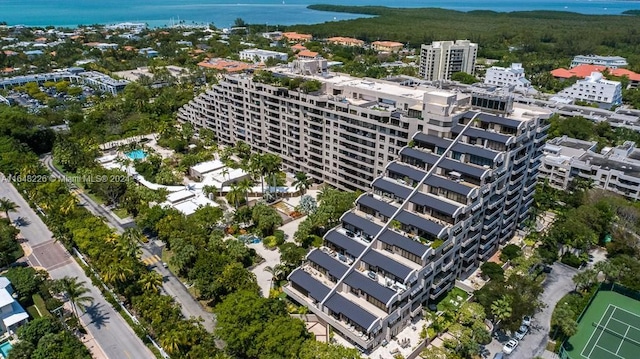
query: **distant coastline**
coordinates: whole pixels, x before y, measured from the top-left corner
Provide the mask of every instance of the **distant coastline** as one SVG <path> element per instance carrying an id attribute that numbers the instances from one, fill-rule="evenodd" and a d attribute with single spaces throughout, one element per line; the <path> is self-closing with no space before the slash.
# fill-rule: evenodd
<path id="1" fill-rule="evenodd" d="M 162 27 L 169 26 L 173 23 L 194 24 L 212 24 L 219 28 L 230 27 L 236 18 L 241 18 L 247 23 L 253 24 L 280 25 L 315 24 L 366 17 L 362 14 L 340 11 L 317 11 L 316 6 L 343 5 L 343 0 L 284 0 L 244 0 L 236 2 L 225 0 L 137 0 L 133 2 L 128 0 L 106 0 L 99 2 L 56 2 L 40 0 L 3 0 L 0 20 L 10 25 L 70 27 L 75 27 L 81 24 L 113 24 L 125 22 L 136 22 L 145 23 L 152 27 Z M 396 0 L 391 4 L 386 0 L 349 0 L 349 6 L 387 6 L 391 5 L 395 8 L 439 8 L 464 12 L 475 11 L 492 11 L 499 13 L 529 11 L 565 11 L 593 15 L 606 15 L 635 14 L 640 11 L 640 2 L 619 0 L 532 0 L 524 2 L 509 0 L 496 0 L 489 2 L 478 0 L 460 0 L 453 2 L 449 0 Z M 312 5 L 321 2 L 327 5 Z"/>

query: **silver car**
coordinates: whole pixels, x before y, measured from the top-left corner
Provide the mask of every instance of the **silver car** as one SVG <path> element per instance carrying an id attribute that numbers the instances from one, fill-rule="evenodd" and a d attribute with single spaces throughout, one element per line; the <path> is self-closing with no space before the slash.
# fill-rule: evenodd
<path id="1" fill-rule="evenodd" d="M 527 333 L 528 333 L 529 327 L 525 325 L 521 325 L 514 335 L 515 338 L 519 340 L 522 340 Z"/>

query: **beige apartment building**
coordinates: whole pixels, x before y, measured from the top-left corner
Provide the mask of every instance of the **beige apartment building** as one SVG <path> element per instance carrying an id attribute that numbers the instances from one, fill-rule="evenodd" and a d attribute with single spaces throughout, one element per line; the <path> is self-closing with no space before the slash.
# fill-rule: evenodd
<path id="1" fill-rule="evenodd" d="M 419 72 L 419 76 L 429 81 L 450 80 L 453 73 L 464 72 L 473 75 L 477 57 L 478 45 L 467 40 L 458 40 L 454 41 L 436 41 L 429 45 L 421 45 Z"/>

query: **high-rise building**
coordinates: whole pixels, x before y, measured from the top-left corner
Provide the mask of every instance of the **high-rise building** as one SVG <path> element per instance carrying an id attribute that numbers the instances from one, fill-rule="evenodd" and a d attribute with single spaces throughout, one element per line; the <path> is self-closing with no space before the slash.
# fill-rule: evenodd
<path id="1" fill-rule="evenodd" d="M 341 224 L 325 234 L 322 248 L 312 250 L 306 258 L 305 263 L 290 274 L 284 292 L 315 314 L 352 343 L 368 351 L 393 338 L 422 313 L 423 305 L 442 297 L 455 283 L 456 278 L 468 276 L 503 244 L 512 238 L 517 228 L 528 216 L 535 189 L 538 169 L 542 156 L 541 147 L 546 137 L 549 113 L 527 109 L 511 109 L 508 115 L 473 111 L 453 112 L 443 116 L 425 115 L 426 124 L 424 130 L 413 135 L 410 145 L 402 148 L 397 159 L 386 166 L 384 173 L 373 181 L 371 191 L 358 197 L 355 208 L 341 216 Z"/>
<path id="2" fill-rule="evenodd" d="M 407 145 L 413 134 L 425 128 L 427 120 L 424 116 L 430 110 L 447 113 L 464 102 L 470 110 L 468 95 L 459 95 L 421 86 L 413 80 L 404 78 L 391 81 L 364 79 L 326 72 L 326 60 L 305 61 L 297 60 L 289 67 L 277 67 L 272 69 L 277 76 L 296 77 L 319 84 L 320 89 L 316 91 L 291 90 L 277 84 L 267 84 L 256 81 L 253 76 L 226 74 L 218 83 L 179 110 L 178 119 L 184 122 L 190 122 L 197 128 L 210 128 L 216 135 L 220 144 L 232 146 L 239 141 L 247 142 L 255 151 L 277 154 L 283 159 L 283 169 L 290 172 L 304 171 L 312 178 L 346 190 L 368 190 L 372 181 L 383 172 L 387 163 L 396 158 L 401 148 Z"/>
<path id="3" fill-rule="evenodd" d="M 438 41 L 434 42 L 430 45 L 421 45 L 419 72 L 419 76 L 429 81 L 444 80 L 450 80 L 453 73 L 459 72 L 463 72 L 474 75 L 478 45 L 467 40 L 457 40 L 455 41 Z"/>

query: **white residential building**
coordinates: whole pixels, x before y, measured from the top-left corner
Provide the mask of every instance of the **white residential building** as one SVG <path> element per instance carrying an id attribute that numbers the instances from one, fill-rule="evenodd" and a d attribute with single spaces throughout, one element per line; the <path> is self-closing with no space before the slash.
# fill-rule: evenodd
<path id="1" fill-rule="evenodd" d="M 570 99 L 595 103 L 604 108 L 609 108 L 614 105 L 618 105 L 622 103 L 622 87 L 620 82 L 616 81 L 606 80 L 600 72 L 594 72 L 583 80 L 579 80 L 574 84 L 558 93 L 558 96 L 572 98 Z"/>
<path id="2" fill-rule="evenodd" d="M 622 195 L 630 199 L 636 200 L 640 199 L 640 151 L 634 142 L 628 141 L 621 145 L 613 148 L 605 147 L 600 152 L 596 152 L 596 142 L 582 141 L 564 136 L 550 140 L 543 148 L 544 155 L 539 173 L 540 177 L 546 179 L 550 185 L 556 188 L 566 190 L 573 179 L 580 178 L 590 181 L 596 187 Z"/>
<path id="3" fill-rule="evenodd" d="M 239 54 L 240 59 L 244 61 L 261 62 L 266 62 L 268 59 L 273 58 L 282 61 L 287 61 L 288 55 L 284 53 L 273 51 L 258 49 L 247 49 L 246 50 L 242 50 Z"/>
<path id="4" fill-rule="evenodd" d="M 323 246 L 310 252 L 302 265 L 290 274 L 284 292 L 326 322 L 337 332 L 367 353 L 378 346 L 390 342 L 419 319 L 427 303 L 435 303 L 451 289 L 458 278 L 466 278 L 483 262 L 487 261 L 499 247 L 511 239 L 519 225 L 528 217 L 537 181 L 537 173 L 542 155 L 540 150 L 546 136 L 548 113 L 514 111 L 496 114 L 472 111 L 460 114 L 450 112 L 439 115 L 424 112 L 425 128 L 412 137 L 412 145 L 402 148 L 399 154 L 372 183 L 372 190 L 357 199 L 355 208 L 343 214 L 340 225 L 330 230 L 323 238 Z"/>
<path id="5" fill-rule="evenodd" d="M 451 116 L 475 109 L 485 109 L 506 114 L 517 110 L 507 95 L 497 99 L 492 94 L 449 92 L 411 82 L 406 84 L 387 80 L 364 79 L 324 71 L 321 65 L 314 73 L 309 66 L 299 66 L 310 61 L 295 61 L 291 64 L 270 69 L 277 76 L 298 77 L 306 81 L 318 81 L 321 89 L 310 93 L 283 88 L 279 85 L 256 82 L 251 75 L 237 74 L 225 74 L 216 85 L 178 110 L 178 119 L 183 122 L 190 122 L 197 128 L 208 128 L 214 131 L 220 144 L 232 146 L 239 141 L 247 142 L 255 152 L 278 154 L 282 159 L 283 170 L 294 173 L 302 170 L 315 180 L 346 190 L 368 190 L 373 180 L 384 172 L 387 164 L 396 158 L 402 148 L 407 145 L 415 133 L 426 129 L 427 124 L 442 123 L 441 116 Z M 539 109 L 527 108 L 528 112 L 535 113 Z"/>
<path id="6" fill-rule="evenodd" d="M 488 69 L 487 69 L 484 81 L 485 84 L 495 85 L 501 87 L 513 87 L 517 90 L 524 91 L 528 90 L 531 86 L 531 82 L 525 78 L 525 72 L 521 63 L 513 63 L 509 68 L 494 66 Z"/>
<path id="7" fill-rule="evenodd" d="M 434 42 L 430 45 L 422 45 L 421 50 L 420 57 L 419 76 L 429 81 L 444 80 L 450 80 L 452 74 L 458 72 L 464 72 L 470 74 L 474 73 L 478 49 L 478 45 L 467 40 L 457 40 L 455 41 L 438 41 Z"/>
<path id="8" fill-rule="evenodd" d="M 8 278 L 4 277 L 0 277 L 0 336 L 8 332 L 14 332 L 20 326 L 28 322 L 28 318 L 29 316 L 20 304 L 14 299 L 14 291 Z"/>
<path id="9" fill-rule="evenodd" d="M 609 56 L 587 55 L 576 55 L 571 64 L 571 68 L 584 64 L 598 65 L 607 67 L 613 69 L 622 68 L 627 66 L 628 64 L 625 58 L 618 56 Z"/>

